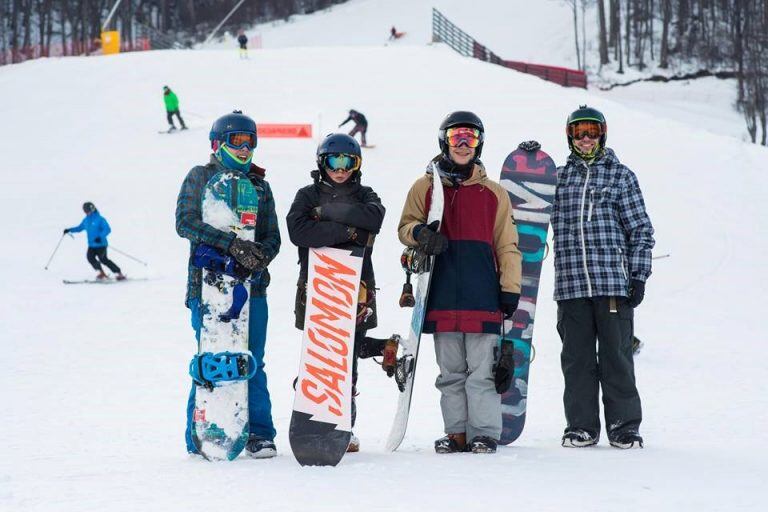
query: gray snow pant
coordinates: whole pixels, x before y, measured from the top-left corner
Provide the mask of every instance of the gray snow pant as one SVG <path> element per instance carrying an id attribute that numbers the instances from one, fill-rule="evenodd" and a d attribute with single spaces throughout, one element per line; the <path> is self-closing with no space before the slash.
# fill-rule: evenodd
<path id="1" fill-rule="evenodd" d="M 441 407 L 446 434 L 466 433 L 468 441 L 477 436 L 487 436 L 498 441 L 502 430 L 501 407 L 501 396 L 496 392 L 492 370 L 494 362 L 494 348 L 498 345 L 499 335 L 451 332 L 434 334 L 436 357 L 440 372 L 435 384 L 441 395 Z"/>
<path id="2" fill-rule="evenodd" d="M 638 430 L 642 418 L 640 397 L 636 387 L 632 349 L 633 325 L 633 309 L 628 306 L 624 297 L 596 297 L 559 301 L 557 328 L 562 341 L 561 364 L 565 382 L 564 403 L 567 427 L 583 429 L 597 436 L 600 432 L 599 404 L 598 393 L 601 386 L 606 426 L 609 438 L 628 430 Z"/>

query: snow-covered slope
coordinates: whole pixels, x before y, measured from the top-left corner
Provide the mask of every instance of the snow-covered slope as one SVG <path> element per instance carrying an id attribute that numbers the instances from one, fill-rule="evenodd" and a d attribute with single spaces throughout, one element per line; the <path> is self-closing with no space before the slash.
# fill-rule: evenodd
<path id="1" fill-rule="evenodd" d="M 764 508 L 762 427 L 768 420 L 761 361 L 766 339 L 761 319 L 768 274 L 765 267 L 767 218 L 762 192 L 768 184 L 766 150 L 636 110 L 580 90 L 566 89 L 434 47 L 266 49 L 241 62 L 232 51 L 175 51 L 38 61 L 0 68 L 2 183 L 0 209 L 4 250 L 0 252 L 2 444 L 0 452 L 0 509 L 8 511 L 153 511 L 211 510 L 236 503 L 264 510 L 611 510 L 758 510 Z M 364 154 L 364 181 L 377 189 L 389 211 L 375 252 L 382 336 L 406 330 L 409 312 L 396 307 L 402 280 L 396 226 L 405 193 L 437 150 L 436 127 L 451 109 L 474 109 L 488 128 L 483 159 L 493 177 L 518 141 L 535 138 L 561 163 L 566 155 L 563 124 L 566 114 L 583 101 L 605 110 L 611 127 L 609 143 L 639 177 L 657 233 L 657 254 L 672 253 L 657 262 L 635 324 L 647 347 L 637 361 L 637 376 L 644 405 L 646 450 L 621 453 L 603 443 L 596 450 L 565 450 L 558 445 L 564 422 L 551 260 L 545 263 L 535 336 L 537 355 L 531 371 L 528 425 L 520 441 L 492 456 L 437 456 L 431 444 L 442 432 L 430 338 L 425 339 L 409 431 L 402 448 L 392 455 L 382 451 L 397 398 L 394 384 L 371 362 L 362 362 L 357 432 L 363 451 L 346 457 L 337 468 L 300 468 L 289 452 L 287 432 L 300 335 L 293 327 L 292 306 L 298 267 L 283 221 L 296 190 L 310 181 L 316 141 L 262 139 L 256 153 L 274 189 L 285 244 L 272 269 L 267 361 L 280 456 L 274 460 L 210 464 L 186 456 L 183 445 L 184 411 L 189 384 L 186 367 L 196 345 L 183 304 L 187 243 L 175 236 L 173 216 L 177 191 L 187 169 L 208 159 L 207 129 L 214 118 L 237 106 L 261 122 L 319 122 L 328 133 L 354 107 L 370 119 L 369 138 L 378 146 Z M 112 246 L 151 262 L 148 269 L 112 252 L 128 274 L 152 279 L 112 286 L 63 286 L 60 279 L 90 275 L 83 238 L 65 239 L 50 271 L 41 270 L 64 228 L 78 223 L 82 201 L 92 200 L 113 225 Z M 160 86 L 174 87 L 192 130 L 169 136 L 156 133 L 165 123 Z M 339 73 L 339 62 L 356 62 L 354 74 Z"/>

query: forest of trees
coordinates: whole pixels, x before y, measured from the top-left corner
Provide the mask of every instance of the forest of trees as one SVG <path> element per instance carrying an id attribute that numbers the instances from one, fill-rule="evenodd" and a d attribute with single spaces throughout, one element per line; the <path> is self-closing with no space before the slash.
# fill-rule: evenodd
<path id="1" fill-rule="evenodd" d="M 98 41 L 103 23 L 116 0 L 0 0 L 0 65 L 42 56 L 87 54 L 98 49 Z M 204 38 L 238 2 L 238 0 L 122 0 L 110 26 L 120 31 L 126 49 L 132 49 L 137 39 L 151 39 L 153 48 L 165 48 L 173 46 L 187 46 Z M 244 3 L 222 30 L 232 29 L 256 23 L 286 18 L 293 14 L 306 14 L 346 0 L 252 0 Z"/>
<path id="2" fill-rule="evenodd" d="M 575 41 L 579 67 L 584 70 L 586 53 L 585 17 L 588 9 L 596 8 L 599 62 L 601 67 L 609 65 L 620 74 L 628 68 L 640 70 L 657 69 L 677 69 L 719 71 L 730 71 L 737 77 L 738 91 L 737 107 L 743 113 L 752 142 L 768 145 L 768 0 L 564 0 L 573 8 Z"/>

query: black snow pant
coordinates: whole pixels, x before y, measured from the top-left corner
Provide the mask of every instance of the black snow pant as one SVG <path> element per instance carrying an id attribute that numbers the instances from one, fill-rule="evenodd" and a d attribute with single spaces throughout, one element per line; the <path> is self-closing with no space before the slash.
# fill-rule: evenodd
<path id="1" fill-rule="evenodd" d="M 102 271 L 102 264 L 106 266 L 114 273 L 122 273 L 119 267 L 107 257 L 107 247 L 89 247 L 87 251 L 87 259 L 94 269 L 100 272 Z"/>
<path id="2" fill-rule="evenodd" d="M 349 134 L 350 136 L 354 137 L 357 133 L 361 133 L 361 145 L 366 146 L 367 144 L 366 140 L 367 124 L 356 124 L 352 129 Z"/>
<path id="3" fill-rule="evenodd" d="M 598 392 L 601 387 L 607 433 L 609 439 L 622 432 L 630 430 L 637 431 L 641 422 L 641 403 L 635 380 L 632 348 L 633 328 L 633 309 L 628 305 L 625 297 L 596 297 L 559 301 L 557 328 L 562 341 L 561 364 L 565 382 L 564 403 L 567 427 L 586 430 L 597 437 L 600 431 Z"/>
<path id="4" fill-rule="evenodd" d="M 169 124 L 173 127 L 175 127 L 173 120 L 173 119 L 174 114 L 177 118 L 180 124 L 181 128 L 186 128 L 184 121 L 181 116 L 179 111 L 178 109 L 176 110 L 167 112 L 167 120 Z"/>

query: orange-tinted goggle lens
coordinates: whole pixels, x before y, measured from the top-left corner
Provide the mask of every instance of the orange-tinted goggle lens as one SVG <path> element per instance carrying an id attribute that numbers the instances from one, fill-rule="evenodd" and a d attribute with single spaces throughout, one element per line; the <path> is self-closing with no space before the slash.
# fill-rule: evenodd
<path id="1" fill-rule="evenodd" d="M 482 141 L 481 132 L 477 129 L 466 127 L 456 127 L 446 129 L 446 140 L 448 145 L 452 147 L 458 147 L 463 144 L 470 148 L 477 148 Z"/>
<path id="2" fill-rule="evenodd" d="M 568 126 L 569 134 L 574 140 L 580 140 L 585 137 L 592 139 L 599 139 L 603 133 L 602 126 L 599 122 L 591 121 L 579 121 Z"/>
<path id="3" fill-rule="evenodd" d="M 256 146 L 256 136 L 254 133 L 244 132 L 232 132 L 227 134 L 227 145 L 235 149 L 239 149 L 246 146 L 250 149 L 254 149 Z"/>

